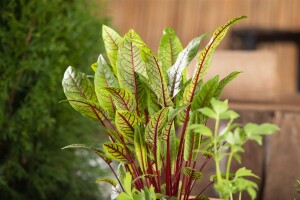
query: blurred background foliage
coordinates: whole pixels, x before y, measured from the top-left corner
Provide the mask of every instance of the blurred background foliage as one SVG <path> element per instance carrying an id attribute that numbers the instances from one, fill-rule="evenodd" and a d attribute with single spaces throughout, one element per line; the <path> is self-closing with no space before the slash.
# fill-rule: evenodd
<path id="1" fill-rule="evenodd" d="M 95 6 L 99 10 L 103 10 L 105 6 L 94 1 L 76 0 L 0 0 L 0 39 L 1 43 L 0 50 L 0 181 L 0 199 L 101 199 L 101 190 L 95 182 L 95 174 L 101 175 L 104 169 L 100 167 L 97 159 L 80 151 L 62 151 L 61 147 L 74 143 L 98 143 L 99 130 L 96 125 L 80 116 L 66 103 L 59 104 L 60 100 L 65 99 L 61 85 L 64 70 L 70 65 L 85 68 L 85 72 L 90 67 L 85 64 L 93 63 L 102 50 L 101 37 L 101 24 L 106 23 L 107 19 L 97 17 L 93 15 Z"/>

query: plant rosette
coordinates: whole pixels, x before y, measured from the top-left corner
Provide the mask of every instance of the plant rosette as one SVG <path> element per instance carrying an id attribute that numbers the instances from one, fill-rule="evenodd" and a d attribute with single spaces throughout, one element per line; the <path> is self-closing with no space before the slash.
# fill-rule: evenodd
<path id="1" fill-rule="evenodd" d="M 210 178 L 210 184 L 200 189 L 200 193 L 193 199 L 207 199 L 204 194 L 206 188 L 213 186 L 223 199 L 233 199 L 233 194 L 238 193 L 241 200 L 243 190 L 248 192 L 253 200 L 256 195 L 257 185 L 246 178 L 251 177 L 259 178 L 246 168 L 241 168 L 234 172 L 229 169 L 233 158 L 241 163 L 240 155 L 244 150 L 242 146 L 247 140 L 253 140 L 261 144 L 263 135 L 268 135 L 278 130 L 277 126 L 270 124 L 259 125 L 250 123 L 243 126 L 233 122 L 240 115 L 229 109 L 228 101 L 219 101 L 223 88 L 241 72 L 233 72 L 221 80 L 216 76 L 205 82 L 203 78 L 210 66 L 213 54 L 231 26 L 246 17 L 242 16 L 230 20 L 225 24 L 217 28 L 208 44 L 200 51 L 200 42 L 209 35 L 205 34 L 193 39 L 184 49 L 174 30 L 166 28 L 161 39 L 157 56 L 153 53 L 135 31 L 131 30 L 122 37 L 116 32 L 107 26 L 103 26 L 102 33 L 108 61 L 101 54 L 96 62 L 91 66 L 94 72 L 94 76 L 89 76 L 70 66 L 65 72 L 62 84 L 67 100 L 73 108 L 87 118 L 98 121 L 110 140 L 103 144 L 102 148 L 79 144 L 70 145 L 63 148 L 84 148 L 94 152 L 108 165 L 116 179 L 103 178 L 96 182 L 106 182 L 112 185 L 111 199 L 129 200 L 152 199 L 190 199 L 191 192 L 196 183 L 205 178 Z M 186 75 L 186 68 L 195 56 L 199 57 L 198 62 L 192 78 L 188 79 Z M 208 162 L 215 162 L 216 174 L 211 177 L 205 177 L 203 170 Z M 226 171 L 222 172 L 220 165 L 220 160 L 227 158 L 227 164 Z M 206 126 L 207 119 L 215 120 L 215 125 L 213 130 Z M 199 155 L 205 159 L 205 163 L 197 163 Z M 112 162 L 119 162 L 118 170 L 112 167 Z M 220 122 L 228 124 L 225 128 L 220 130 Z"/>

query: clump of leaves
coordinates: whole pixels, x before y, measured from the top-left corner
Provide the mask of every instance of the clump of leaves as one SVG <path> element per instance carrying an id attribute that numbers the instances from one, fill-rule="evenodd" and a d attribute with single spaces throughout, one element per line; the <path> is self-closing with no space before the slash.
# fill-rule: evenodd
<path id="1" fill-rule="evenodd" d="M 84 116 L 99 121 L 111 141 L 103 144 L 103 150 L 83 145 L 71 145 L 65 148 L 74 147 L 87 148 L 95 152 L 109 165 L 116 177 L 116 181 L 107 178 L 99 180 L 110 183 L 113 187 L 112 199 L 119 197 L 119 199 L 188 199 L 195 182 L 201 180 L 203 168 L 196 169 L 196 159 L 199 154 L 204 155 L 208 162 L 211 157 L 215 159 L 217 167 L 217 179 L 216 189 L 225 197 L 230 193 L 247 189 L 251 186 L 227 189 L 229 183 L 222 185 L 229 177 L 222 178 L 220 173 L 219 160 L 226 155 L 219 152 L 220 144 L 224 141 L 234 152 L 229 156 L 238 158 L 237 152 L 241 151 L 235 140 L 236 134 L 242 132 L 237 127 L 233 133 L 229 132 L 236 126 L 230 124 L 227 133 L 219 137 L 217 129 L 213 135 L 205 125 L 209 117 L 217 119 L 216 127 L 218 127 L 219 119 L 235 118 L 237 114 L 224 108 L 223 103 L 218 101 L 225 86 L 240 73 L 235 71 L 220 81 L 218 75 L 204 83 L 203 78 L 210 66 L 214 51 L 224 37 L 231 26 L 246 17 L 242 16 L 233 19 L 218 28 L 205 48 L 198 53 L 200 47 L 200 43 L 208 34 L 193 39 L 184 49 L 173 29 L 166 28 L 163 33 L 157 56 L 151 51 L 135 31 L 131 30 L 122 37 L 109 27 L 103 26 L 103 38 L 109 63 L 101 54 L 92 68 L 95 72 L 93 85 L 88 76 L 72 67 L 66 70 L 63 80 L 63 86 L 67 99 L 73 108 Z M 198 56 L 198 63 L 192 78 L 187 80 L 186 73 L 186 68 L 197 54 Z M 253 131 L 253 124 L 243 134 L 249 139 L 260 140 L 262 132 Z M 246 169 L 241 169 L 234 178 L 236 184 L 249 174 Z M 111 166 L 112 160 L 120 163 L 117 174 Z M 181 126 L 181 132 L 177 136 L 175 130 Z M 263 129 L 259 125 L 256 129 Z"/>

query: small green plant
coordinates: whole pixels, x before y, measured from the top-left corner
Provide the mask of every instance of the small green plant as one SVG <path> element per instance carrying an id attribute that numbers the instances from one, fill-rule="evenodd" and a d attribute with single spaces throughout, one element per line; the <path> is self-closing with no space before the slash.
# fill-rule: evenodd
<path id="1" fill-rule="evenodd" d="M 98 180 L 98 182 L 107 182 L 113 186 L 112 199 L 118 198 L 123 200 L 132 199 L 188 199 L 196 181 L 201 181 L 203 169 L 210 160 L 215 160 L 216 168 L 216 176 L 211 178 L 216 189 L 224 199 L 232 198 L 232 194 L 247 190 L 254 199 L 257 187 L 254 183 L 245 179 L 246 176 L 254 176 L 251 171 L 244 168 L 239 169 L 235 174 L 230 174 L 230 163 L 233 158 L 240 160 L 238 153 L 243 151 L 241 146 L 248 140 L 255 140 L 261 143 L 261 136 L 278 130 L 276 126 L 268 124 L 259 125 L 249 124 L 243 128 L 232 121 L 239 116 L 234 112 L 229 110 L 227 101 L 223 102 L 218 100 L 225 86 L 240 73 L 235 71 L 220 81 L 218 75 L 204 83 L 203 78 L 210 66 L 214 51 L 224 37 L 231 26 L 246 17 L 242 16 L 233 19 L 218 28 L 205 48 L 198 53 L 200 47 L 200 43 L 208 34 L 203 35 L 194 39 L 183 49 L 179 39 L 171 28 L 165 28 L 160 44 L 157 56 L 151 51 L 135 31 L 131 30 L 122 37 L 110 28 L 103 25 L 103 38 L 109 64 L 101 54 L 97 62 L 91 66 L 95 73 L 94 76 L 88 76 L 72 67 L 67 68 L 62 83 L 68 101 L 72 107 L 84 116 L 98 121 L 107 134 L 110 142 L 104 143 L 102 148 L 91 147 L 83 144 L 74 144 L 64 148 L 86 148 L 94 152 L 102 158 L 112 170 L 117 180 L 107 178 Z M 197 54 L 198 63 L 192 78 L 187 80 L 186 73 L 186 68 Z M 225 175 L 221 171 L 219 162 L 226 156 L 230 157 Z M 205 125 L 209 117 L 217 121 L 213 132 Z M 206 160 L 200 169 L 196 169 L 197 156 L 204 156 Z M 219 120 L 229 120 L 227 127 L 219 134 Z M 112 161 L 120 162 L 118 172 L 115 172 L 111 165 Z M 177 127 L 181 127 L 181 132 L 176 134 Z M 89 77 L 93 77 L 94 85 L 90 81 Z M 197 198 L 201 197 L 202 191 Z"/>
<path id="2" fill-rule="evenodd" d="M 300 195 L 300 181 L 298 180 L 297 179 L 296 185 L 295 185 L 297 189 L 297 191 Z"/>

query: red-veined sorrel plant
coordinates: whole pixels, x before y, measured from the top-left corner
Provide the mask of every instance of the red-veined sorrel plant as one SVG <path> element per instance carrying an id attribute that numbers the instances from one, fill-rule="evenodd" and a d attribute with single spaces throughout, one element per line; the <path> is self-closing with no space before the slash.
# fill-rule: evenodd
<path id="1" fill-rule="evenodd" d="M 103 144 L 103 149 L 80 144 L 71 145 L 64 148 L 86 148 L 93 151 L 105 161 L 114 173 L 116 180 L 105 178 L 97 181 L 110 183 L 121 199 L 137 199 L 182 198 L 187 199 L 194 185 L 195 181 L 199 181 L 202 175 L 203 164 L 200 170 L 196 169 L 196 158 L 200 154 L 206 158 L 208 162 L 211 157 L 219 161 L 217 146 L 222 144 L 221 140 L 207 133 L 206 122 L 209 117 L 216 117 L 208 111 L 212 107 L 211 101 L 219 99 L 225 86 L 239 74 L 239 72 L 233 72 L 220 81 L 217 75 L 204 84 L 203 78 L 209 68 L 214 51 L 224 37 L 231 25 L 246 17 L 242 16 L 233 19 L 218 28 L 205 48 L 198 53 L 200 46 L 200 42 L 208 35 L 205 34 L 192 40 L 184 49 L 173 29 L 166 28 L 163 33 L 157 56 L 151 51 L 135 31 L 131 30 L 122 37 L 108 26 L 103 26 L 102 34 L 109 63 L 100 55 L 97 62 L 91 66 L 95 73 L 92 84 L 88 76 L 72 67 L 66 70 L 63 80 L 63 87 L 68 101 L 72 107 L 86 117 L 99 121 L 111 141 Z M 198 63 L 192 78 L 187 80 L 186 73 L 186 68 L 197 54 L 198 56 Z M 218 191 L 227 198 L 225 193 L 218 189 L 218 185 L 223 184 L 220 169 L 216 161 L 217 169 L 216 183 Z M 111 166 L 112 160 L 120 162 L 117 174 Z M 177 135 L 175 130 L 181 126 L 181 130 Z M 230 159 L 236 154 L 230 155 Z M 210 151 L 208 147 L 212 147 Z"/>

